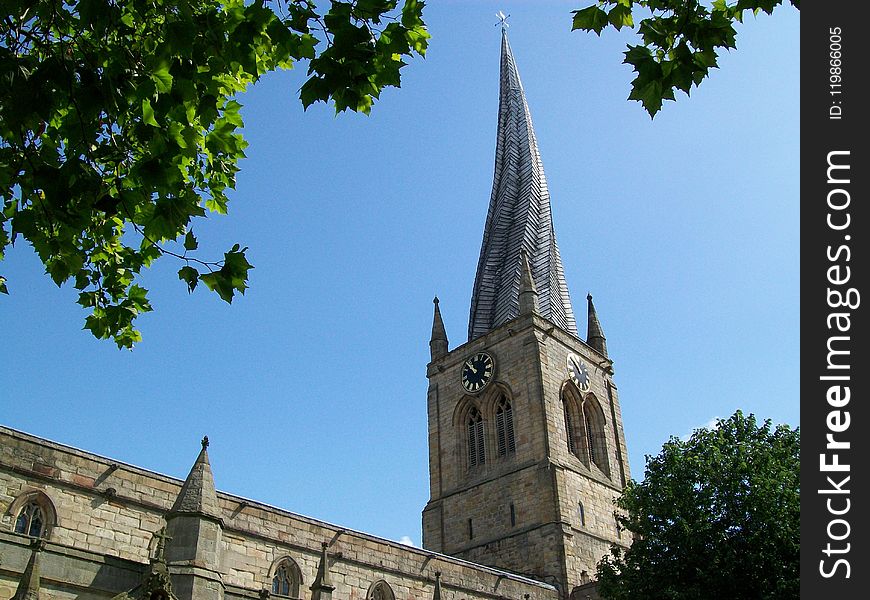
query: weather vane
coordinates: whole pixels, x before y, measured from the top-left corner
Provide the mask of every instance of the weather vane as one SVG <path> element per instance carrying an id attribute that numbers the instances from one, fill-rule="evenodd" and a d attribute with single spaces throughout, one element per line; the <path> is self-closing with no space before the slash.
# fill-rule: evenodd
<path id="1" fill-rule="evenodd" d="M 503 31 L 510 26 L 507 22 L 507 20 L 511 15 L 506 15 L 500 10 L 496 15 L 500 22 L 495 24 L 496 26 L 500 24 Z"/>

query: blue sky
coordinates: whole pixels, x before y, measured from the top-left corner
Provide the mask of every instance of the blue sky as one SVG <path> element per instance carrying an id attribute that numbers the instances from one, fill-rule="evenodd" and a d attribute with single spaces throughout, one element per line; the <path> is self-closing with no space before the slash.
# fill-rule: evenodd
<path id="1" fill-rule="evenodd" d="M 738 26 L 738 45 L 690 98 L 680 97 L 652 121 L 628 96 L 631 69 L 621 63 L 627 35 L 570 33 L 572 2 L 446 0 L 425 9 L 432 38 L 429 55 L 404 69 L 402 90 L 386 90 L 371 116 L 335 115 L 327 105 L 302 110 L 297 98 L 306 67 L 267 77 L 242 98 L 249 147 L 228 214 L 194 227 L 204 253 L 217 257 L 236 242 L 250 247 L 251 289 L 230 306 L 201 289 L 189 297 L 172 258 L 164 259 L 144 277 L 155 312 L 138 320 L 145 340 L 129 353 L 80 331 L 84 317 L 71 286 L 54 287 L 28 246 L 18 245 L 1 265 L 12 295 L 0 298 L 0 404 L 2 424 L 177 477 L 185 476 L 206 433 L 218 489 L 389 538 L 420 544 L 420 512 L 428 498 L 425 373 L 434 294 L 438 293 L 451 348 L 465 342 L 470 297 L 491 185 L 498 95 L 498 9 L 511 14 L 509 34 L 533 117 L 553 205 L 556 232 L 575 308 L 585 324 L 585 292 L 592 291 L 615 367 L 633 476 L 642 477 L 645 454 L 655 454 L 670 435 L 680 436 L 738 409 L 794 426 L 798 425 L 799 215 L 799 13 L 788 7 Z"/>

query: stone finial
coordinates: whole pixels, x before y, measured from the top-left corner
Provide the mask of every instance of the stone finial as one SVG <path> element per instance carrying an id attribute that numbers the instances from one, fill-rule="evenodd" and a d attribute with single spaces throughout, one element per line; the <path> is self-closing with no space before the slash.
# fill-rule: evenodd
<path id="1" fill-rule="evenodd" d="M 335 587 L 332 583 L 329 565 L 328 552 L 329 543 L 324 541 L 321 545 L 321 557 L 314 583 L 309 587 L 312 592 L 312 600 L 331 600 Z"/>
<path id="2" fill-rule="evenodd" d="M 40 596 L 40 556 L 45 547 L 45 541 L 41 539 L 33 540 L 31 545 L 32 551 L 31 556 L 19 582 L 16 592 L 11 600 L 39 600 Z"/>
<path id="3" fill-rule="evenodd" d="M 587 294 L 588 308 L 588 315 L 587 344 L 602 354 L 603 356 L 607 357 L 606 339 L 597 316 L 593 302 L 591 293 Z"/>
<path id="4" fill-rule="evenodd" d="M 441 571 L 435 571 L 435 585 L 432 600 L 442 600 L 441 575 Z"/>
<path id="5" fill-rule="evenodd" d="M 448 353 L 448 341 L 439 306 L 439 300 L 437 296 L 433 299 L 434 305 L 434 313 L 432 331 L 430 342 L 430 352 L 432 360 L 442 357 Z"/>
<path id="6" fill-rule="evenodd" d="M 522 315 L 534 313 L 538 314 L 539 310 L 538 303 L 538 294 L 532 274 L 527 252 L 523 248 L 521 251 L 521 273 L 518 302 L 519 302 L 519 314 Z"/>
<path id="7" fill-rule="evenodd" d="M 202 448 L 204 449 L 208 448 L 209 444 L 209 440 L 208 436 L 204 436 L 201 441 Z"/>

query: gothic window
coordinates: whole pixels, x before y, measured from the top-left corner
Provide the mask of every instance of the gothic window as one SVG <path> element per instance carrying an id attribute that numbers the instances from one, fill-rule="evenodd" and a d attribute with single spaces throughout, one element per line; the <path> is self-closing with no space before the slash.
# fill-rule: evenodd
<path id="1" fill-rule="evenodd" d="M 578 502 L 578 510 L 580 521 L 581 526 L 586 526 L 585 511 L 584 506 L 582 502 Z"/>
<path id="2" fill-rule="evenodd" d="M 516 449 L 512 411 L 511 403 L 502 395 L 499 399 L 496 412 L 496 427 L 497 447 L 499 456 L 505 456 L 510 453 L 514 453 Z"/>
<path id="3" fill-rule="evenodd" d="M 394 593 L 386 581 L 380 580 L 371 587 L 366 600 L 395 600 Z"/>
<path id="4" fill-rule="evenodd" d="M 15 523 L 15 532 L 33 537 L 42 537 L 45 520 L 42 509 L 37 502 L 32 501 L 24 505 L 19 513 Z"/>
<path id="5" fill-rule="evenodd" d="M 467 431 L 468 455 L 468 463 L 469 467 L 485 464 L 486 460 L 485 452 L 484 431 L 483 417 L 475 406 L 470 412 L 466 421 Z"/>
<path id="6" fill-rule="evenodd" d="M 301 579 L 301 574 L 297 565 L 290 558 L 286 558 L 279 561 L 274 570 L 274 574 L 272 578 L 271 591 L 272 595 L 293 598 L 298 598 Z"/>
<path id="7" fill-rule="evenodd" d="M 34 490 L 22 494 L 13 500 L 5 513 L 12 523 L 12 530 L 18 534 L 47 539 L 51 537 L 51 531 L 57 521 L 57 513 L 51 500 L 44 492 Z"/>

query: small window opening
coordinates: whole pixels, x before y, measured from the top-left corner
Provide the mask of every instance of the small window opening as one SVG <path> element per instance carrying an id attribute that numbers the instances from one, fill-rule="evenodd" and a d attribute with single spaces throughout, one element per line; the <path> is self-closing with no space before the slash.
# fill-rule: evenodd
<path id="1" fill-rule="evenodd" d="M 299 597 L 299 580 L 298 571 L 292 563 L 288 560 L 283 560 L 278 566 L 272 579 L 271 591 L 273 595 L 294 598 Z"/>
<path id="2" fill-rule="evenodd" d="M 42 509 L 36 502 L 30 502 L 21 509 L 15 524 L 15 532 L 33 537 L 40 537 L 43 532 L 43 526 L 45 521 Z"/>

